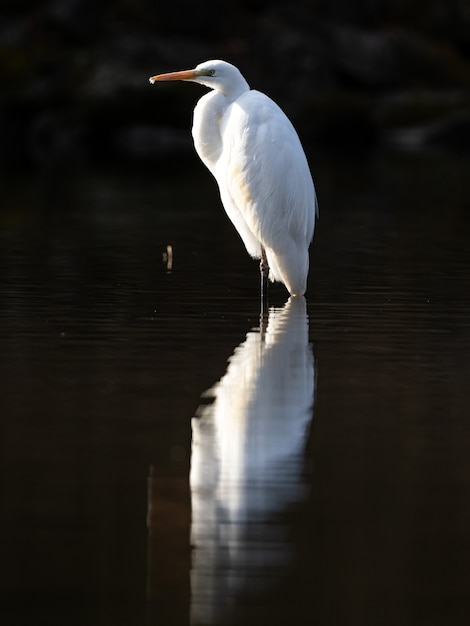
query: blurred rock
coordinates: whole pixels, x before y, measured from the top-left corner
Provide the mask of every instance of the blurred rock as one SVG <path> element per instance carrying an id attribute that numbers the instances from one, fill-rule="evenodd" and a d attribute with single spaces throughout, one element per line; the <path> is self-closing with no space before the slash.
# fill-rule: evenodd
<path id="1" fill-rule="evenodd" d="M 392 143 L 399 146 L 410 149 L 420 149 L 432 147 L 449 150 L 456 152 L 470 153 L 470 112 L 468 110 L 453 113 L 443 117 L 435 122 L 418 126 L 396 129 L 388 133 L 388 140 Z"/>
<path id="2" fill-rule="evenodd" d="M 469 130 L 470 108 L 470 95 L 455 91 L 432 91 L 418 92 L 409 91 L 381 98 L 377 103 L 375 111 L 378 126 L 385 141 L 409 149 L 421 149 L 427 146 L 438 146 L 447 149 L 470 152 L 470 134 Z"/>

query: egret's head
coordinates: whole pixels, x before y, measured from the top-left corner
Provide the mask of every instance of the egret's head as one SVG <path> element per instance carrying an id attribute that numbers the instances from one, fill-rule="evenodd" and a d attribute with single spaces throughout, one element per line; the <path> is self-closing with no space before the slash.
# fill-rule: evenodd
<path id="1" fill-rule="evenodd" d="M 152 84 L 157 81 L 164 81 L 179 80 L 195 82 L 202 84 L 212 89 L 219 91 L 225 95 L 230 96 L 234 94 L 238 95 L 244 91 L 248 90 L 249 86 L 239 71 L 236 67 L 224 61 L 218 60 L 210 60 L 197 65 L 194 69 L 175 72 L 153 76 L 149 79 Z"/>

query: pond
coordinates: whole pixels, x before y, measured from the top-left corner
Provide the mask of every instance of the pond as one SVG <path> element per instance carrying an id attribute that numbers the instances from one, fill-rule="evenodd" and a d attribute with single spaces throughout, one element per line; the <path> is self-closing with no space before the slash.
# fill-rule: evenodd
<path id="1" fill-rule="evenodd" d="M 464 549 L 470 521 L 469 487 L 470 323 L 470 163 L 465 157 L 436 152 L 378 151 L 360 156 L 332 155 L 311 159 L 320 205 L 306 299 L 290 299 L 281 284 L 270 287 L 268 313 L 260 319 L 258 264 L 250 260 L 221 207 L 213 179 L 197 162 L 176 174 L 120 169 L 3 176 L 0 194 L 0 343 L 2 562 L 1 605 L 5 623 L 115 625 L 278 624 L 463 624 L 468 606 L 468 556 Z"/>

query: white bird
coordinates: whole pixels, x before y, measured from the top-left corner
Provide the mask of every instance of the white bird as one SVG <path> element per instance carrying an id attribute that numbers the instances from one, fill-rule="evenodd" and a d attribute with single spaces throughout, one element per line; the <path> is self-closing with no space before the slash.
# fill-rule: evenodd
<path id="1" fill-rule="evenodd" d="M 220 60 L 212 60 L 197 65 L 194 69 L 157 75 L 150 78 L 150 82 L 180 80 L 199 83 L 213 89 L 199 100 L 194 111 L 192 133 L 197 153 L 217 181 L 225 210 L 241 237 L 249 254 L 254 258 L 261 259 L 262 286 L 268 275 L 270 280 L 282 282 L 292 295 L 303 295 L 306 290 L 309 261 L 308 249 L 313 237 L 315 220 L 318 210 L 315 189 L 305 154 L 296 131 L 287 117 L 274 101 L 259 91 L 251 90 L 247 82 L 235 66 Z"/>

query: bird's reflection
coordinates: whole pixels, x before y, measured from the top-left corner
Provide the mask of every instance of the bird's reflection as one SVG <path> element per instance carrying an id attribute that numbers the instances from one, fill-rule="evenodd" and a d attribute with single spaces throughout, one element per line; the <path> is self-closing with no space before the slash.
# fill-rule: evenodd
<path id="1" fill-rule="evenodd" d="M 270 308 L 265 329 L 249 332 L 244 342 L 234 350 L 224 377 L 205 395 L 213 398 L 213 402 L 200 407 L 192 424 L 192 445 L 190 478 L 192 511 L 191 540 L 193 547 L 191 579 L 191 625 L 225 623 L 240 595 L 259 591 L 288 562 L 290 551 L 280 514 L 305 496 L 302 475 L 306 434 L 312 418 L 315 379 L 313 351 L 308 342 L 308 319 L 304 297 L 289 298 L 284 308 Z"/>

